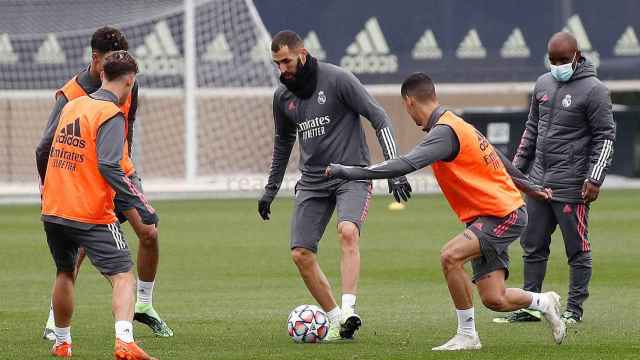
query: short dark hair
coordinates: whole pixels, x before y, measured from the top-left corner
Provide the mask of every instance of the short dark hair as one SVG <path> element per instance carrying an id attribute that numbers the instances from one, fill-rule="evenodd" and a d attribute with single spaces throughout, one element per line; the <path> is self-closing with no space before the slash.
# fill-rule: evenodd
<path id="1" fill-rule="evenodd" d="M 273 38 L 271 44 L 271 51 L 275 52 L 279 51 L 282 47 L 286 46 L 290 49 L 297 49 L 303 46 L 303 41 L 297 33 L 291 30 L 284 30 L 277 33 Z"/>
<path id="2" fill-rule="evenodd" d="M 124 75 L 132 73 L 136 74 L 138 71 L 138 66 L 136 61 L 128 52 L 124 50 L 119 50 L 121 51 L 116 51 L 108 55 L 104 60 L 103 70 L 104 70 L 107 80 L 111 81 L 116 79 Z"/>
<path id="3" fill-rule="evenodd" d="M 91 46 L 92 50 L 103 54 L 111 51 L 128 50 L 128 43 L 123 33 L 119 30 L 113 27 L 105 26 L 96 30 L 92 36 L 91 41 Z"/>
<path id="4" fill-rule="evenodd" d="M 422 72 L 412 73 L 407 79 L 405 79 L 401 87 L 401 94 L 404 99 L 409 96 L 414 97 L 420 102 L 436 101 L 436 93 L 434 84 L 431 78 L 426 74 Z"/>

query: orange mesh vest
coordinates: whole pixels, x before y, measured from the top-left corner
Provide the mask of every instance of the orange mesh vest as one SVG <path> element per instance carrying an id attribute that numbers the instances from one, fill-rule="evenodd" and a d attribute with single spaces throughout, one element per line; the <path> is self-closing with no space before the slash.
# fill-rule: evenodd
<path id="1" fill-rule="evenodd" d="M 129 149 L 127 137 L 128 131 L 128 118 L 132 100 L 132 94 L 130 93 L 125 103 L 119 107 L 125 118 L 125 140 L 123 152 L 123 158 L 120 163 L 123 170 L 126 175 L 129 176 L 135 172 L 135 169 L 132 161 L 129 155 Z M 77 81 L 77 75 L 70 80 L 60 89 L 56 92 L 56 96 L 62 93 L 66 97 L 69 102 L 79 97 L 88 95 Z"/>
<path id="2" fill-rule="evenodd" d="M 480 216 L 486 216 L 503 217 L 524 205 L 522 197 L 505 168 L 500 158 L 493 147 L 483 135 L 471 125 L 447 110 L 436 123 L 450 126 L 455 133 L 460 143 L 459 153 L 454 160 L 449 162 L 441 161 L 432 164 L 432 168 L 439 185 L 452 208 L 462 222 L 466 223 Z"/>
<path id="3" fill-rule="evenodd" d="M 114 199 L 115 193 L 99 172 L 96 145 L 96 139 L 99 128 L 105 122 L 121 112 L 117 105 L 107 101 L 97 100 L 84 96 L 70 102 L 63 108 L 53 141 L 49 157 L 43 192 L 42 214 L 55 216 L 84 223 L 97 224 L 110 224 L 117 220 L 114 211 Z"/>

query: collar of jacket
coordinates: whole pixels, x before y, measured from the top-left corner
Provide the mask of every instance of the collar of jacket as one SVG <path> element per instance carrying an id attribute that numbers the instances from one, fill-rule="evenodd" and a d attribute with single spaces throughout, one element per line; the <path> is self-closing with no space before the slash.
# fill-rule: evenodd
<path id="1" fill-rule="evenodd" d="M 441 106 L 437 106 L 433 111 L 429 119 L 423 128 L 423 131 L 427 132 L 430 131 L 437 122 L 442 115 L 446 112 L 446 109 Z"/>

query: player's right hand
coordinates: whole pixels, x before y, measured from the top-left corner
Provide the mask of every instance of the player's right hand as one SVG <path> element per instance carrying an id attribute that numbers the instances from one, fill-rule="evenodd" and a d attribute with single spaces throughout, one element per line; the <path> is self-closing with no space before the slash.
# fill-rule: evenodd
<path id="1" fill-rule="evenodd" d="M 270 206 L 272 201 L 271 199 L 267 199 L 263 196 L 258 202 L 258 212 L 260 216 L 263 220 L 269 220 L 271 211 L 270 210 Z"/>

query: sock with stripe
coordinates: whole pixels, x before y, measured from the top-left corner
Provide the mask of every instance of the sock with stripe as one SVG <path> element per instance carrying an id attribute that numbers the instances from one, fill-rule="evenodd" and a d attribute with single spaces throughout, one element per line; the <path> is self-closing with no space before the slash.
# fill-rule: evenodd
<path id="1" fill-rule="evenodd" d="M 153 292 L 155 281 L 147 282 L 138 279 L 137 286 L 137 304 L 146 305 L 152 305 Z"/>

